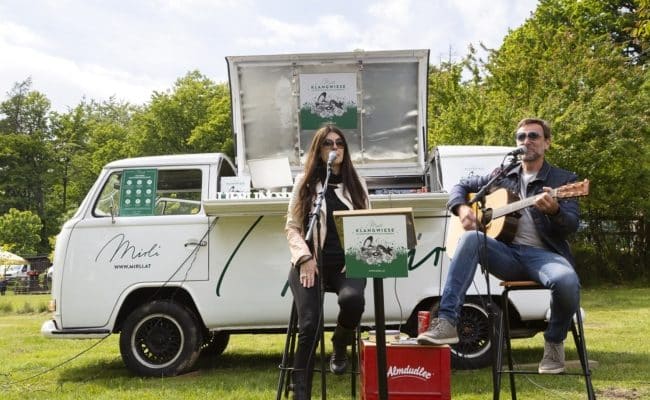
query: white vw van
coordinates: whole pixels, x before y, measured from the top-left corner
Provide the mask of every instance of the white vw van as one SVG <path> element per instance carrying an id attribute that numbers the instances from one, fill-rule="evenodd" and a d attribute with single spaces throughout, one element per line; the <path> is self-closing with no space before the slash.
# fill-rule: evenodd
<path id="1" fill-rule="evenodd" d="M 496 167 L 509 148 L 465 147 L 426 150 L 426 89 L 428 50 L 228 57 L 236 149 L 236 163 L 220 153 L 159 156 L 119 160 L 106 165 L 74 216 L 64 224 L 56 242 L 52 288 L 53 318 L 42 325 L 42 333 L 49 338 L 97 338 L 120 333 L 120 351 L 127 367 L 137 374 L 151 376 L 175 375 L 191 368 L 202 350 L 218 354 L 225 350 L 230 334 L 285 332 L 292 299 L 287 284 L 289 253 L 283 228 L 292 178 L 303 169 L 303 155 L 314 131 L 310 107 L 302 107 L 318 91 L 352 87 L 343 94 L 350 117 L 334 121 L 343 127 L 355 165 L 368 182 L 373 209 L 412 207 L 418 244 L 408 255 L 408 277 L 383 279 L 386 290 L 384 308 L 386 324 L 415 336 L 418 310 L 435 310 L 443 288 L 449 263 L 444 246 L 449 215 L 445 207 L 448 196 L 445 190 L 459 174 L 482 173 Z M 479 272 L 465 304 L 459 329 L 461 342 L 453 348 L 452 362 L 456 367 L 473 368 L 489 365 L 491 358 L 485 279 Z M 512 326 L 516 336 L 531 336 L 543 329 L 550 296 L 539 290 L 533 294 L 512 294 Z M 362 325 L 374 327 L 373 285 L 368 285 Z M 335 324 L 337 303 L 328 293 L 325 300 L 325 325 Z M 501 290 L 493 277 L 490 284 L 493 303 L 497 304 Z M 260 160 L 273 167 L 259 174 L 250 166 Z"/>

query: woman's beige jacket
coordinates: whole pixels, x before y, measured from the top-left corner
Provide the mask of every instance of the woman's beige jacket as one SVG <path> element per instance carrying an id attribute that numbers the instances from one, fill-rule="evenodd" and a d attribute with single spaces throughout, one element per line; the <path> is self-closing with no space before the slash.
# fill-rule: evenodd
<path id="1" fill-rule="evenodd" d="M 303 238 L 305 233 L 303 230 L 302 221 L 297 220 L 293 213 L 293 209 L 298 193 L 298 189 L 305 174 L 299 174 L 295 180 L 289 204 L 285 229 L 291 255 L 291 265 L 293 266 L 298 260 L 304 256 L 311 256 L 313 253 Z M 314 235 L 319 234 L 321 247 L 323 246 L 327 231 L 326 215 L 326 203 L 324 200 L 321 206 L 320 215 L 321 227 L 320 232 L 313 232 Z M 334 191 L 337 196 L 349 209 L 353 209 L 353 205 L 348 192 L 344 190 L 343 183 L 336 185 Z M 364 190 L 367 195 L 367 188 L 365 180 L 361 177 L 359 177 Z M 323 185 L 319 182 L 315 193 L 320 193 Z"/>

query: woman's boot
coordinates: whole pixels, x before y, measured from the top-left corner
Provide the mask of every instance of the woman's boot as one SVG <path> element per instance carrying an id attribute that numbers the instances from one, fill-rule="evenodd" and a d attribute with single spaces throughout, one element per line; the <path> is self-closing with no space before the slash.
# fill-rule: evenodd
<path id="1" fill-rule="evenodd" d="M 330 359 L 330 368 L 331 372 L 337 375 L 340 375 L 346 372 L 348 362 L 347 353 L 347 346 L 353 343 L 354 331 L 355 330 L 346 328 L 340 325 L 337 325 L 332 338 L 333 349 L 333 353 Z"/>

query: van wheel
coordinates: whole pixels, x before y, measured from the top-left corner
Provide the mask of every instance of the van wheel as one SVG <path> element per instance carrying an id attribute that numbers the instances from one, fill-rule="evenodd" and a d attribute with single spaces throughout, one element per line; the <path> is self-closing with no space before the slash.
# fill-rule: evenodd
<path id="1" fill-rule="evenodd" d="M 123 323 L 120 339 L 120 351 L 125 365 L 136 374 L 144 376 L 173 376 L 184 372 L 193 366 L 199 355 L 202 342 L 202 336 L 195 315 L 182 305 L 169 301 L 154 301 L 136 308 Z"/>
<path id="2" fill-rule="evenodd" d="M 224 332 L 216 331 L 218 332 L 210 332 L 207 337 L 201 349 L 203 354 L 209 354 L 215 356 L 217 356 L 223 353 L 227 347 L 229 341 L 230 333 Z"/>
<path id="3" fill-rule="evenodd" d="M 462 307 L 459 322 L 457 327 L 459 338 L 459 343 L 451 346 L 451 364 L 454 369 L 479 369 L 492 365 L 492 347 L 488 312 L 480 299 L 476 298 L 472 299 L 468 298 Z M 492 301 L 495 314 L 498 318 L 501 309 Z M 436 303 L 432 308 L 431 315 L 437 315 L 439 303 Z"/>

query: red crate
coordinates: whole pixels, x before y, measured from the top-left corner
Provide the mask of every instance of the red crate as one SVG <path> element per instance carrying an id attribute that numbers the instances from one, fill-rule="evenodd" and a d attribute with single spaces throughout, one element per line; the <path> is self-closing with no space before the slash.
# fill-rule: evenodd
<path id="1" fill-rule="evenodd" d="M 387 386 L 389 398 L 393 400 L 447 400 L 451 399 L 450 390 L 450 346 L 423 346 L 419 345 L 387 344 L 386 349 L 387 369 Z M 363 340 L 360 347 L 360 360 L 361 400 L 374 400 L 378 399 L 376 343 Z"/>

